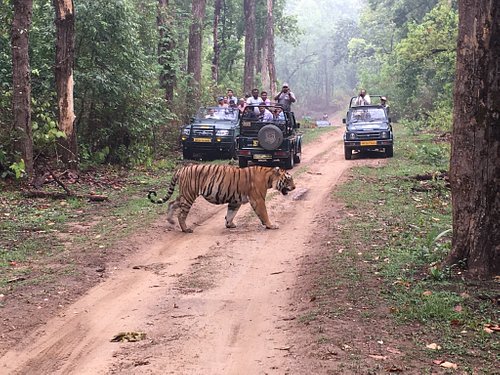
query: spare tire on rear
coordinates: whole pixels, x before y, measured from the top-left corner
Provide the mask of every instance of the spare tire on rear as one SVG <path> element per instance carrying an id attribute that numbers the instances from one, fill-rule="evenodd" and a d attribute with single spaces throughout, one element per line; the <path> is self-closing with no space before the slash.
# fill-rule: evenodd
<path id="1" fill-rule="evenodd" d="M 260 146 L 267 150 L 273 150 L 279 147 L 283 141 L 283 134 L 281 130 L 276 125 L 268 124 L 261 128 L 258 133 L 258 138 Z"/>

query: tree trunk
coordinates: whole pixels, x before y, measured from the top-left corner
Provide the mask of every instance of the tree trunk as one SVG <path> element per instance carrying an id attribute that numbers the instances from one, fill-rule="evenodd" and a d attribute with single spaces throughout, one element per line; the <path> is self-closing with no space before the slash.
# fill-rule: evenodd
<path id="1" fill-rule="evenodd" d="M 266 24 L 267 46 L 268 51 L 267 54 L 267 69 L 269 76 L 269 91 L 273 95 L 277 92 L 276 81 L 275 55 L 274 30 L 274 19 L 273 10 L 274 0 L 267 0 L 267 20 Z"/>
<path id="2" fill-rule="evenodd" d="M 165 99 L 169 108 L 173 98 L 176 79 L 176 64 L 174 56 L 175 42 L 172 36 L 173 19 L 168 13 L 169 0 L 158 0 L 157 17 L 157 25 L 159 34 L 158 47 L 158 60 L 161 70 L 159 80 L 160 87 L 164 90 Z"/>
<path id="3" fill-rule="evenodd" d="M 13 76 L 13 96 L 12 100 L 13 110 L 13 126 L 15 137 L 14 143 L 16 148 L 20 153 L 25 164 L 25 171 L 29 179 L 32 178 L 34 173 L 33 152 L 33 140 L 31 122 L 31 86 L 29 56 L 29 32 L 31 24 L 32 14 L 32 0 L 13 0 L 14 10 L 11 34 L 12 62 Z"/>
<path id="4" fill-rule="evenodd" d="M 190 92 L 188 94 L 188 103 L 192 103 L 196 108 L 200 101 L 200 93 L 201 77 L 202 63 L 201 59 L 202 53 L 202 40 L 203 22 L 205 14 L 206 4 L 206 0 L 192 0 L 192 22 L 190 26 L 189 35 L 188 63 L 187 70 L 191 78 Z"/>
<path id="5" fill-rule="evenodd" d="M 55 83 L 58 102 L 58 128 L 66 134 L 66 139 L 59 139 L 59 147 L 64 164 L 70 169 L 76 170 L 78 165 L 78 151 L 75 125 L 74 102 L 73 89 L 74 85 L 73 72 L 75 41 L 75 28 L 74 30 L 75 18 L 73 0 L 54 0 L 56 33 Z"/>
<path id="6" fill-rule="evenodd" d="M 245 31 L 245 53 L 244 76 L 244 93 L 250 93 L 254 86 L 255 72 L 255 50 L 256 28 L 256 17 L 255 13 L 256 9 L 256 5 L 255 0 L 244 0 Z"/>
<path id="7" fill-rule="evenodd" d="M 454 114 L 450 178 L 452 187 L 453 207 L 453 229 L 452 250 L 447 260 L 448 264 L 463 263 L 474 277 L 484 278 L 500 274 L 500 197 L 499 192 L 500 170 L 500 128 L 499 123 L 500 99 L 500 3 L 489 0 L 459 0 L 459 31 L 457 57 L 457 69 L 454 99 Z"/>
<path id="8" fill-rule="evenodd" d="M 219 76 L 219 64 L 221 47 L 219 41 L 219 25 L 221 14 L 222 0 L 214 0 L 214 14 L 213 37 L 213 55 L 211 71 L 212 71 L 212 77 L 213 81 L 217 84 Z"/>

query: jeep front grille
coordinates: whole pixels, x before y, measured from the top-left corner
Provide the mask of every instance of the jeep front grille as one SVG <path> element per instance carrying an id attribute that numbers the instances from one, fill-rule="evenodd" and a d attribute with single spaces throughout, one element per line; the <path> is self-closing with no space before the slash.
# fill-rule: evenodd
<path id="1" fill-rule="evenodd" d="M 362 133 L 356 133 L 356 138 L 359 139 L 379 139 L 381 136 L 380 132 L 364 132 Z"/>

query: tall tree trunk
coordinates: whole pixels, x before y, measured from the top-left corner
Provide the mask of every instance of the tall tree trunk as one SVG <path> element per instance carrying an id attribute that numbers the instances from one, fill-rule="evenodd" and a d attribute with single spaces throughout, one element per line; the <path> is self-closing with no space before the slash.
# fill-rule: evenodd
<path id="1" fill-rule="evenodd" d="M 219 77 L 219 66 L 220 54 L 221 46 L 219 40 L 219 25 L 221 14 L 222 0 L 214 0 L 214 14 L 213 37 L 213 55 L 211 71 L 212 71 L 212 78 L 217 85 Z"/>
<path id="2" fill-rule="evenodd" d="M 157 25 L 159 34 L 158 47 L 158 60 L 161 70 L 159 80 L 160 87 L 164 90 L 165 100 L 167 101 L 167 105 L 169 108 L 172 100 L 173 100 L 175 83 L 176 83 L 176 64 L 174 55 L 175 41 L 172 35 L 173 33 L 173 18 L 169 14 L 169 0 L 158 0 L 157 17 Z"/>
<path id="3" fill-rule="evenodd" d="M 64 164 L 71 169 L 77 169 L 78 163 L 78 153 L 76 132 L 75 125 L 74 102 L 73 89 L 74 85 L 73 72 L 75 41 L 75 18 L 73 0 L 53 0 L 55 11 L 56 39 L 55 78 L 57 98 L 58 100 L 58 128 L 66 134 L 66 139 L 59 139 L 59 147 Z"/>
<path id="4" fill-rule="evenodd" d="M 189 35 L 188 63 L 187 70 L 191 77 L 191 84 L 190 86 L 191 90 L 188 94 L 188 103 L 194 103 L 196 108 L 200 101 L 200 96 L 201 74 L 202 62 L 201 58 L 202 54 L 202 40 L 203 22 L 205 14 L 206 4 L 206 0 L 192 0 L 192 21 L 190 26 Z"/>
<path id="5" fill-rule="evenodd" d="M 267 0 L 267 20 L 266 25 L 267 47 L 267 69 L 269 76 L 269 90 L 273 95 L 277 92 L 276 81 L 275 55 L 274 30 L 274 17 L 273 12 L 274 0 Z"/>
<path id="6" fill-rule="evenodd" d="M 28 178 L 32 178 L 34 173 L 33 150 L 33 141 L 31 119 L 31 86 L 29 56 L 29 34 L 32 17 L 32 0 L 13 0 L 14 10 L 11 34 L 12 62 L 13 76 L 13 97 L 12 101 L 13 109 L 13 125 L 15 136 L 15 146 L 22 156 L 25 164 L 25 168 Z"/>
<path id="7" fill-rule="evenodd" d="M 499 192 L 500 172 L 500 128 L 499 124 L 500 104 L 500 3 L 489 0 L 459 0 L 459 31 L 457 57 L 457 71 L 455 85 L 451 164 L 451 176 L 453 204 L 453 229 L 452 250 L 447 260 L 447 264 L 454 264 L 463 261 L 472 275 L 482 278 L 500 274 L 500 196 Z"/>
<path id="8" fill-rule="evenodd" d="M 256 28 L 256 5 L 255 0 L 244 0 L 245 31 L 245 53 L 244 76 L 244 93 L 250 93 L 254 85 L 255 73 L 255 50 Z"/>
<path id="9" fill-rule="evenodd" d="M 269 93 L 269 96 L 271 96 L 270 87 L 269 75 L 268 68 L 269 68 L 268 63 L 268 52 L 269 54 L 268 44 L 269 43 L 266 31 L 262 40 L 261 49 L 261 54 L 260 69 L 262 85 L 263 89 Z M 267 31 L 267 24 L 266 29 Z"/>

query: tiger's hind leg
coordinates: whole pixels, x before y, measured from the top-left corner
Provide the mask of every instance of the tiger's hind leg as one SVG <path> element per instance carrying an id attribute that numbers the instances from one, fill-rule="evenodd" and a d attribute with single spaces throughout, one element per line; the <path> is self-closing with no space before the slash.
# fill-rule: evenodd
<path id="1" fill-rule="evenodd" d="M 180 203 L 178 197 L 177 199 L 169 203 L 168 208 L 167 217 L 167 221 L 171 224 L 175 224 L 173 217 L 176 210 L 179 209 Z"/>
<path id="2" fill-rule="evenodd" d="M 226 224 L 226 228 L 235 228 L 236 226 L 233 222 L 234 218 L 241 206 L 241 203 L 229 203 L 228 206 L 227 213 L 225 218 Z"/>
<path id="3" fill-rule="evenodd" d="M 178 221 L 181 228 L 183 232 L 188 233 L 192 233 L 193 229 L 189 228 L 186 224 L 186 219 L 189 213 L 192 203 L 189 202 L 184 199 L 180 199 L 179 202 L 180 211 L 177 217 L 178 217 Z"/>

